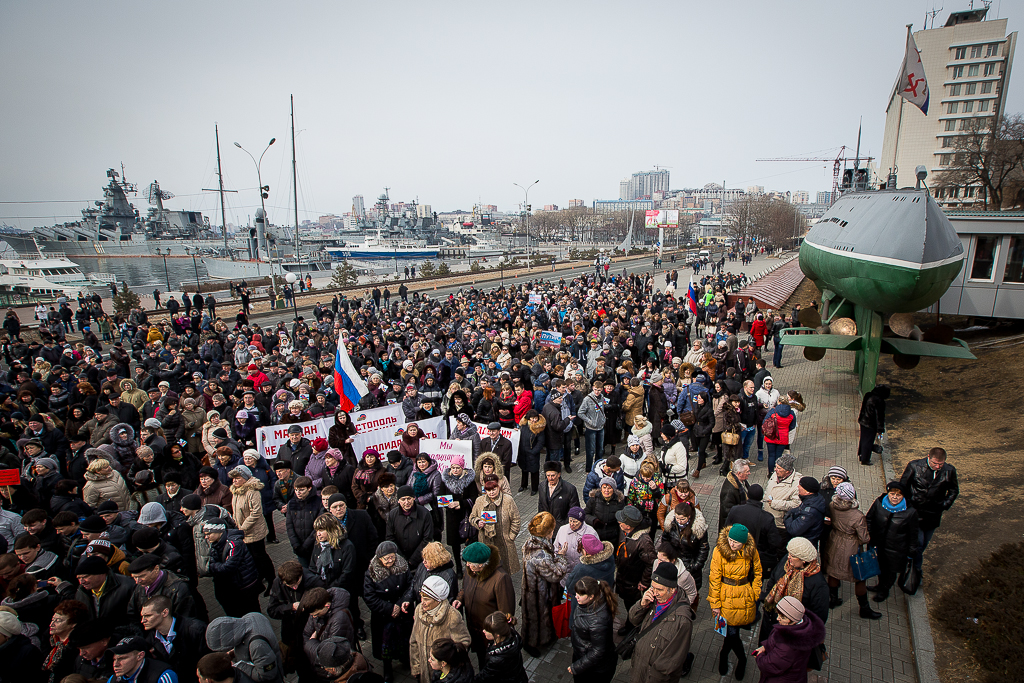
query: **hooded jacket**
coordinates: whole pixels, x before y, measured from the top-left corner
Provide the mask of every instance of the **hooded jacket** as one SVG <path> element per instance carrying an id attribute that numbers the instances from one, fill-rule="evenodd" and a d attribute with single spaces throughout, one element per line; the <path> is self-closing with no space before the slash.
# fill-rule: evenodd
<path id="1" fill-rule="evenodd" d="M 232 665 L 256 683 L 270 683 L 283 680 L 282 658 L 276 635 L 268 618 L 261 613 L 249 613 L 239 618 L 221 617 L 213 620 L 207 628 L 206 635 L 207 645 L 215 652 L 232 652 Z"/>
<path id="2" fill-rule="evenodd" d="M 728 535 L 732 525 L 728 525 L 719 532 L 718 540 L 712 556 L 709 581 L 708 601 L 712 609 L 719 609 L 729 626 L 743 626 L 753 623 L 755 616 L 755 605 L 761 593 L 762 571 L 754 540 L 750 534 L 740 549 L 735 551 L 730 547 Z"/>
<path id="3" fill-rule="evenodd" d="M 148 393 L 138 388 L 134 380 L 130 379 L 122 379 L 119 386 L 122 390 L 121 395 L 121 400 L 126 403 L 133 405 L 137 410 L 141 410 L 143 406 L 148 400 Z"/>
<path id="4" fill-rule="evenodd" d="M 232 515 L 238 527 L 244 534 L 244 543 L 251 543 L 259 541 L 265 538 L 269 532 L 263 513 L 261 492 L 265 486 L 254 475 L 240 485 L 232 485 L 230 489 L 232 496 Z"/>

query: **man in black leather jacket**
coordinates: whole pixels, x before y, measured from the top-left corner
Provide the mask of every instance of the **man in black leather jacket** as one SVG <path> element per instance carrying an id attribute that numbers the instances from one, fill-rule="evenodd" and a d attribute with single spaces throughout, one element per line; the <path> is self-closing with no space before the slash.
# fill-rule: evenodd
<path id="1" fill-rule="evenodd" d="M 918 570 L 922 569 L 923 553 L 940 524 L 943 512 L 949 510 L 959 494 L 959 489 L 956 468 L 946 462 L 947 454 L 944 449 L 937 447 L 930 449 L 928 457 L 909 462 L 900 480 L 909 503 L 918 511 L 920 522 L 918 534 L 919 549 L 915 557 L 915 565 Z"/>

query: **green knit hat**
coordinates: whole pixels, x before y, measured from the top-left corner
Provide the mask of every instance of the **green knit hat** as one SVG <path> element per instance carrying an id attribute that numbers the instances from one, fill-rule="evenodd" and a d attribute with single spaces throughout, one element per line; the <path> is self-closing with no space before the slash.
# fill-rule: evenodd
<path id="1" fill-rule="evenodd" d="M 478 564 L 485 564 L 489 559 L 491 555 L 491 549 L 486 545 L 480 542 L 474 542 L 466 547 L 462 553 L 462 558 L 467 562 Z"/>
<path id="2" fill-rule="evenodd" d="M 732 540 L 743 543 L 747 541 L 749 533 L 747 527 L 742 524 L 736 523 L 731 526 L 728 536 Z"/>

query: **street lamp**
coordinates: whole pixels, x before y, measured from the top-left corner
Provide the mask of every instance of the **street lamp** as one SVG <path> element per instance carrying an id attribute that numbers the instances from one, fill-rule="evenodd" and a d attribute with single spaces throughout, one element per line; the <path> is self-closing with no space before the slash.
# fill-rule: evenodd
<path id="1" fill-rule="evenodd" d="M 284 276 L 291 292 L 291 296 L 293 307 L 294 319 L 298 319 L 297 311 L 297 307 L 294 286 L 298 276 L 293 272 L 289 272 Z"/>
<path id="2" fill-rule="evenodd" d="M 197 293 L 200 293 L 201 288 L 197 265 L 196 258 L 198 251 L 198 247 L 194 247 L 194 251 L 188 246 L 185 247 L 186 254 L 191 256 L 193 260 L 196 280 L 197 289 Z"/>
<path id="3" fill-rule="evenodd" d="M 530 254 L 530 233 L 529 229 L 530 205 L 528 199 L 528 195 L 529 189 L 539 182 L 539 178 L 529 185 L 525 187 L 517 183 L 512 183 L 524 191 L 525 197 L 524 206 L 526 214 L 526 247 L 527 257 L 528 273 L 531 269 Z"/>
<path id="4" fill-rule="evenodd" d="M 163 259 L 165 270 L 165 277 L 168 296 L 170 295 L 171 287 L 169 281 L 169 277 L 166 258 L 172 252 L 169 246 L 166 253 L 163 253 L 160 248 L 155 249 L 157 254 L 163 257 Z"/>
<path id="5" fill-rule="evenodd" d="M 264 233 L 263 236 L 267 251 L 267 261 L 271 261 L 268 228 L 268 215 L 265 209 L 265 199 L 269 197 L 269 186 L 262 185 L 261 172 L 261 162 L 266 152 L 275 142 L 277 138 L 271 138 L 267 146 L 261 154 L 258 162 L 254 156 L 237 142 L 233 144 L 251 157 L 253 161 L 257 171 L 260 194 L 264 220 L 263 229 Z M 276 290 L 276 280 L 274 274 L 273 263 L 270 263 L 270 272 L 272 284 L 271 291 Z M 258 254 L 258 241 L 257 243 L 257 256 Z"/>

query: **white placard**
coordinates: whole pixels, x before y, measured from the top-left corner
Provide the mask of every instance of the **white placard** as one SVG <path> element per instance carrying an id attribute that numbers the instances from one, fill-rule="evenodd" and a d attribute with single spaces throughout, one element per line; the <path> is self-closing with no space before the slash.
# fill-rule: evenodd
<path id="1" fill-rule="evenodd" d="M 276 459 L 278 448 L 288 440 L 288 431 L 292 424 L 281 424 L 267 427 L 262 427 L 257 430 L 257 440 L 258 450 L 267 461 Z M 327 420 L 321 419 L 295 424 L 303 429 L 303 436 L 311 441 L 320 438 L 327 438 L 329 426 Z"/>
<path id="2" fill-rule="evenodd" d="M 466 467 L 471 469 L 473 458 L 472 442 L 468 440 L 454 440 L 428 439 L 420 440 L 420 453 L 427 453 L 437 464 L 439 469 L 447 469 L 450 465 L 453 456 L 462 456 Z"/>
<path id="3" fill-rule="evenodd" d="M 520 430 L 517 428 L 511 428 L 501 427 L 501 435 L 509 439 L 512 444 L 512 462 L 516 464 L 518 457 L 518 453 L 520 442 Z M 474 426 L 476 427 L 481 439 L 490 437 L 486 424 L 477 423 L 473 422 Z"/>

